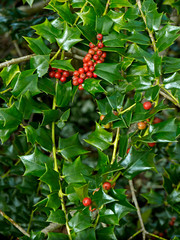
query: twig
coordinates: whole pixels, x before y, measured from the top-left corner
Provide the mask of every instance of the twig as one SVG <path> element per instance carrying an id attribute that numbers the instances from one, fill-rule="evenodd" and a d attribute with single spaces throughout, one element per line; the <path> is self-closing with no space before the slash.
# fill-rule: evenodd
<path id="1" fill-rule="evenodd" d="M 142 231 L 143 240 L 147 239 L 146 238 L 146 235 L 147 233 L 145 229 L 142 217 L 139 206 L 135 193 L 135 191 L 132 180 L 129 180 L 129 185 L 131 190 L 132 196 L 133 201 L 137 210 L 137 212 L 140 223 Z"/>
<path id="2" fill-rule="evenodd" d="M 88 2 L 86 0 L 85 3 L 81 9 L 80 12 L 81 14 L 83 12 L 85 7 L 87 6 Z M 73 26 L 76 25 L 80 17 L 79 15 L 78 15 L 73 25 Z"/>
<path id="3" fill-rule="evenodd" d="M 14 40 L 13 43 L 17 53 L 19 56 L 20 57 L 24 56 L 23 55 L 18 45 L 16 40 Z"/>
<path id="4" fill-rule="evenodd" d="M 162 240 L 168 240 L 164 238 L 154 234 L 147 232 L 146 234 L 154 237 Z"/>
<path id="5" fill-rule="evenodd" d="M 113 164 L 115 160 L 116 157 L 116 153 L 118 145 L 120 130 L 120 128 L 117 128 L 116 136 L 115 140 L 113 144 L 114 144 L 114 147 L 112 157 L 111 164 Z"/>
<path id="6" fill-rule="evenodd" d="M 52 223 L 51 223 L 46 227 L 41 231 L 41 232 L 45 234 L 46 237 L 50 231 L 51 232 L 52 232 L 57 229 L 63 226 L 62 224 Z"/>
<path id="7" fill-rule="evenodd" d="M 2 211 L 0 209 L 0 214 L 7 220 L 17 228 L 20 232 L 29 237 L 31 236 L 20 226 L 12 219 L 8 216 Z"/>
<path id="8" fill-rule="evenodd" d="M 164 97 L 168 99 L 172 102 L 177 106 L 180 107 L 179 101 L 165 88 L 162 86 L 161 87 L 163 91 L 160 90 L 160 94 L 164 96 Z"/>
<path id="9" fill-rule="evenodd" d="M 106 4 L 105 10 L 103 14 L 104 15 L 106 15 L 109 7 L 110 1 L 111 0 L 108 0 Z"/>
<path id="10" fill-rule="evenodd" d="M 31 8 L 29 5 L 25 6 L 22 6 L 17 9 L 21 11 L 22 11 L 29 15 L 31 15 L 35 14 L 35 13 L 40 11 L 41 10 L 47 5 L 50 0 L 45 0 L 47 1 L 41 1 L 34 4 L 33 5 Z"/>
<path id="11" fill-rule="evenodd" d="M 128 240 L 131 240 L 132 239 L 140 233 L 142 232 L 142 229 L 140 230 L 131 236 Z"/>

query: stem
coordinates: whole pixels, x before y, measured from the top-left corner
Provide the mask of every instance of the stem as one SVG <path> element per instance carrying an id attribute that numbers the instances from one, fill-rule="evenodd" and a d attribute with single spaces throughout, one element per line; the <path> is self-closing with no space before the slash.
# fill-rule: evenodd
<path id="1" fill-rule="evenodd" d="M 156 238 L 164 240 L 168 240 L 164 238 L 154 234 L 148 232 L 147 234 Z"/>
<path id="2" fill-rule="evenodd" d="M 100 217 L 99 212 L 96 219 L 96 220 L 93 226 L 95 229 L 97 225 L 98 224 L 99 218 Z"/>
<path id="3" fill-rule="evenodd" d="M 34 212 L 34 211 L 33 209 L 30 216 L 30 220 L 28 226 L 27 233 L 31 232 L 30 231 L 31 226 L 33 218 Z"/>
<path id="4" fill-rule="evenodd" d="M 119 177 L 121 175 L 121 171 L 120 171 L 116 174 L 115 175 L 112 181 L 111 182 L 111 186 L 115 181 L 116 183 L 116 181 Z"/>
<path id="5" fill-rule="evenodd" d="M 135 106 L 136 106 L 136 103 L 135 103 L 123 111 L 121 111 L 120 110 L 119 115 L 121 115 L 130 110 Z"/>
<path id="6" fill-rule="evenodd" d="M 144 240 L 146 239 L 146 235 L 147 233 L 145 229 L 142 217 L 139 206 L 135 193 L 135 191 L 132 180 L 129 180 L 129 185 L 131 190 L 132 196 L 133 201 L 137 210 L 137 212 L 140 223 L 142 231 L 143 239 Z"/>
<path id="7" fill-rule="evenodd" d="M 7 220 L 17 228 L 20 232 L 29 237 L 31 236 L 20 226 L 12 219 L 8 216 L 2 211 L 0 209 L 0 214 Z"/>
<path id="8" fill-rule="evenodd" d="M 142 232 L 142 229 L 140 230 L 131 236 L 128 240 L 131 240 L 132 239 L 140 233 Z"/>
<path id="9" fill-rule="evenodd" d="M 120 128 L 117 128 L 116 136 L 115 140 L 113 144 L 114 144 L 114 147 L 112 157 L 111 164 L 113 164 L 115 160 L 116 157 L 116 153 L 118 144 L 120 132 Z"/>
<path id="10" fill-rule="evenodd" d="M 50 63 L 55 59 L 56 59 L 59 54 L 61 50 L 61 48 L 59 48 L 57 52 L 55 54 L 51 59 L 49 63 Z"/>
<path id="11" fill-rule="evenodd" d="M 103 16 L 107 14 L 108 8 L 109 8 L 110 0 L 108 0 L 106 4 L 105 10 L 103 14 Z"/>
<path id="12" fill-rule="evenodd" d="M 86 1 L 82 8 L 81 7 L 80 13 L 82 13 L 83 12 L 85 7 L 87 6 L 88 2 Z M 73 26 L 76 25 L 80 17 L 79 15 L 78 15 L 73 25 Z"/>
<path id="13" fill-rule="evenodd" d="M 180 103 L 179 102 L 171 93 L 172 92 L 169 92 L 166 88 L 161 85 L 160 87 L 164 90 L 162 91 L 165 91 L 173 100 L 175 105 Z"/>
<path id="14" fill-rule="evenodd" d="M 0 94 L 3 94 L 13 89 L 11 88 L 7 88 L 9 89 L 5 89 L 5 90 L 0 92 Z"/>

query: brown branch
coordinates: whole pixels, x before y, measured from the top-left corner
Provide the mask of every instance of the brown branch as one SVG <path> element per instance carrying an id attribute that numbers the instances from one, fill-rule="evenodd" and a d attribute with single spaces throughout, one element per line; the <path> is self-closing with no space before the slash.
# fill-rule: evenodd
<path id="1" fill-rule="evenodd" d="M 29 5 L 21 6 L 17 9 L 21 11 L 22 11 L 29 15 L 32 15 L 40 11 L 48 4 L 50 0 L 45 0 L 47 1 L 41 1 L 34 4 L 33 5 L 31 8 Z"/>
<path id="2" fill-rule="evenodd" d="M 172 98 L 172 97 L 168 95 L 164 92 L 161 90 L 160 89 L 160 94 L 164 97 L 169 100 L 175 105 L 180 108 L 180 104 L 176 101 L 176 103 Z"/>
<path id="3" fill-rule="evenodd" d="M 17 228 L 20 232 L 29 237 L 31 236 L 20 226 L 12 219 L 8 216 L 2 211 L 0 209 L 0 214 L 7 220 Z"/>
<path id="4" fill-rule="evenodd" d="M 46 237 L 50 231 L 51 232 L 52 232 L 57 229 L 63 226 L 62 224 L 52 223 L 51 223 L 46 227 L 41 231 L 41 232 L 45 234 Z"/>

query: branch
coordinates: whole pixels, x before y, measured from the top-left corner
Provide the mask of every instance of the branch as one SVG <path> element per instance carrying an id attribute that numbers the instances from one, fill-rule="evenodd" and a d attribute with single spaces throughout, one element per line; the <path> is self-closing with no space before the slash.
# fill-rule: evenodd
<path id="1" fill-rule="evenodd" d="M 2 211 L 0 209 L 0 214 L 7 220 L 17 228 L 20 232 L 29 237 L 31 236 L 20 226 L 12 219 L 8 216 Z"/>
<path id="2" fill-rule="evenodd" d="M 137 212 L 140 223 L 142 231 L 143 240 L 145 240 L 146 236 L 147 233 L 145 228 L 144 225 L 142 217 L 139 206 L 135 193 L 135 191 L 132 180 L 129 180 L 129 185 L 131 190 L 132 196 L 133 201 L 137 210 Z"/>
<path id="3" fill-rule="evenodd" d="M 52 232 L 57 229 L 63 226 L 62 224 L 52 223 L 51 223 L 46 227 L 41 231 L 41 232 L 45 234 L 46 237 L 48 234 L 48 232 Z"/>
<path id="4" fill-rule="evenodd" d="M 51 0 L 47 0 L 45 1 L 41 1 L 34 4 L 33 5 L 31 8 L 29 5 L 23 6 L 21 6 L 17 9 L 24 12 L 29 15 L 32 15 L 38 12 L 44 8 L 49 2 Z"/>
<path id="5" fill-rule="evenodd" d="M 164 97 L 169 100 L 175 105 L 180 108 L 180 104 L 178 102 L 176 98 L 174 100 L 172 97 L 161 90 L 160 89 L 160 94 Z M 170 94 L 167 90 L 165 91 Z M 163 90 L 164 90 L 164 89 L 163 88 Z"/>
<path id="6" fill-rule="evenodd" d="M 115 140 L 113 144 L 114 145 L 112 157 L 111 164 L 113 164 L 115 160 L 116 156 L 116 153 L 118 145 L 119 138 L 120 132 L 120 128 L 118 127 L 117 129 L 116 136 Z"/>

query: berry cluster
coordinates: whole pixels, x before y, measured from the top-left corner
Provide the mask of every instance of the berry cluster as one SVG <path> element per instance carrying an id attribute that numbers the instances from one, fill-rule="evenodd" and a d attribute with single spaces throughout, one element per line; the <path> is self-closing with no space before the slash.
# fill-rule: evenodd
<path id="1" fill-rule="evenodd" d="M 83 67 L 78 70 L 74 71 L 73 75 L 73 79 L 72 83 L 74 86 L 78 86 L 79 90 L 83 90 L 83 82 L 88 78 L 97 78 L 97 76 L 94 72 L 96 64 L 101 63 L 103 63 L 106 57 L 106 52 L 104 52 L 100 49 L 104 47 L 104 44 L 102 43 L 103 35 L 101 34 L 97 34 L 97 38 L 98 42 L 97 46 L 90 42 L 89 45 L 90 48 L 87 54 L 86 55 L 83 59 Z"/>
<path id="2" fill-rule="evenodd" d="M 58 79 L 62 82 L 66 82 L 67 79 L 70 75 L 71 77 L 73 73 L 74 72 L 65 70 L 54 68 L 53 69 L 50 65 L 49 70 L 49 76 L 50 78 L 54 78 Z"/>

